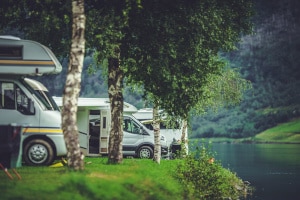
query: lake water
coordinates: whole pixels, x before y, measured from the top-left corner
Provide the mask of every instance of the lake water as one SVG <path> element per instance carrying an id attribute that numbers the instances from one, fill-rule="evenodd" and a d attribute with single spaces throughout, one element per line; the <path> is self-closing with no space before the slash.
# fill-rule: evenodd
<path id="1" fill-rule="evenodd" d="M 229 169 L 237 174 L 242 180 L 250 182 L 252 186 L 254 186 L 256 190 L 252 196 L 247 199 L 253 200 L 292 200 L 300 199 L 300 145 L 294 144 L 212 144 L 211 147 L 212 151 L 216 153 L 216 159 L 220 161 L 224 167 Z"/>

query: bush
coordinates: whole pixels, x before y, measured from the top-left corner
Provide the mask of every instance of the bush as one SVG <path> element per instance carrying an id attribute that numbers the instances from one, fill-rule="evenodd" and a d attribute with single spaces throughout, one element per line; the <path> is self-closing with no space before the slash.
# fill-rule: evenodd
<path id="1" fill-rule="evenodd" d="M 250 185 L 244 182 L 233 173 L 227 169 L 223 168 L 219 162 L 215 161 L 212 154 L 208 150 L 204 147 L 200 149 L 197 149 L 195 154 L 189 155 L 182 160 L 178 165 L 175 172 L 174 176 L 178 179 L 180 183 L 183 187 L 184 193 L 183 199 L 239 199 L 239 197 L 244 197 L 251 192 Z"/>

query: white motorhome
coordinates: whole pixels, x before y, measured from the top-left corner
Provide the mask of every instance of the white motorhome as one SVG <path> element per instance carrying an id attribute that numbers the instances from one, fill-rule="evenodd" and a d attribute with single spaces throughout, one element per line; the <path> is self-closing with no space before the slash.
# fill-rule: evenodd
<path id="1" fill-rule="evenodd" d="M 23 126 L 23 144 L 23 160 L 30 165 L 49 165 L 58 157 L 66 155 L 67 151 L 61 127 L 61 115 L 58 107 L 55 102 L 49 94 L 47 88 L 38 81 L 28 78 L 28 76 L 33 76 L 59 73 L 62 69 L 61 65 L 50 49 L 37 42 L 18 38 L 10 36 L 0 36 L 0 125 L 6 125 L 14 123 Z"/>
<path id="2" fill-rule="evenodd" d="M 169 146 L 173 143 L 178 143 L 176 142 L 181 141 L 182 132 L 182 128 L 178 122 L 176 125 L 176 127 L 169 127 L 163 122 L 161 123 L 160 124 L 160 133 L 164 135 L 165 136 Z M 153 130 L 152 124 L 153 118 L 153 109 L 151 108 L 143 108 L 134 113 L 133 112 L 133 116 L 146 126 L 149 130 Z M 159 110 L 159 114 L 160 116 L 163 120 L 166 118 L 166 114 L 162 111 L 164 110 Z M 185 133 L 185 139 L 187 142 L 188 137 L 188 133 L 186 128 Z M 186 151 L 188 148 L 187 143 L 186 145 Z"/>
<path id="3" fill-rule="evenodd" d="M 105 155 L 108 154 L 108 148 L 110 125 L 111 119 L 109 99 L 105 98 L 80 98 L 78 100 L 77 123 L 79 131 L 79 141 L 81 149 L 84 155 L 93 156 Z M 149 131 L 144 125 L 131 115 L 137 111 L 136 107 L 128 103 L 124 102 L 123 131 L 123 139 L 122 143 L 123 147 L 123 155 L 142 158 L 149 158 L 153 157 L 154 143 L 154 138 L 153 131 Z M 163 135 L 161 138 L 161 151 L 163 156 L 168 154 L 168 150 L 167 141 Z M 53 97 L 58 106 L 62 106 L 62 97 Z"/>

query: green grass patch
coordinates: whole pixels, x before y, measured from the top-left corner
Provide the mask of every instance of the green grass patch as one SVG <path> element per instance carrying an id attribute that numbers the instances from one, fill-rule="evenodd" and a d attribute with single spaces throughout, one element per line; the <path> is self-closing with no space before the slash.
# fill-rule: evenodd
<path id="1" fill-rule="evenodd" d="M 149 200 L 162 200 L 167 199 L 178 200 L 185 199 L 188 186 L 183 183 L 192 183 L 188 180 L 182 179 L 186 169 L 190 176 L 201 177 L 197 183 L 197 187 L 193 187 L 193 192 L 187 195 L 193 199 L 198 186 L 204 180 L 208 184 L 201 186 L 201 192 L 206 191 L 211 192 L 218 191 L 222 197 L 224 191 L 229 191 L 226 185 L 230 186 L 234 183 L 241 181 L 233 174 L 226 169 L 217 164 L 207 164 L 207 158 L 200 161 L 195 160 L 194 163 L 202 163 L 204 167 L 205 173 L 198 174 L 199 170 L 190 171 L 188 165 L 182 165 L 183 162 L 188 162 L 193 158 L 189 157 L 184 159 L 168 160 L 161 160 L 160 165 L 151 160 L 141 159 L 124 159 L 123 163 L 118 165 L 108 165 L 106 157 L 87 157 L 85 160 L 85 170 L 81 172 L 70 172 L 66 166 L 58 167 L 37 167 L 23 166 L 16 169 L 23 179 L 18 180 L 11 170 L 7 170 L 13 175 L 14 179 L 10 180 L 2 170 L 0 173 L 0 188 L 1 200 L 17 199 L 24 200 L 38 199 L 49 200 L 63 200 L 67 199 L 78 200 L 98 199 L 105 200 L 116 200 L 120 199 L 125 200 Z M 210 181 L 214 176 L 215 173 L 219 174 L 218 177 L 228 177 L 225 179 L 217 179 L 223 181 L 215 182 Z M 215 184 L 220 182 L 220 187 Z M 215 190 L 212 188 L 219 188 Z"/>
<path id="2" fill-rule="evenodd" d="M 286 123 L 280 124 L 261 133 L 257 135 L 253 138 L 255 142 L 256 141 L 265 142 L 270 142 L 289 143 L 300 143 L 300 118 L 298 118 Z"/>
<path id="3" fill-rule="evenodd" d="M 2 170 L 0 176 L 1 181 L 0 186 L 1 199 L 42 199 L 46 200 L 61 199 L 70 199 L 77 200 L 84 199 L 133 199 L 180 199 L 180 187 L 178 182 L 173 178 L 172 174 L 176 165 L 177 160 L 162 160 L 160 166 L 151 160 L 137 159 L 124 159 L 123 163 L 119 165 L 106 165 L 107 158 L 93 158 L 87 157 L 85 160 L 85 170 L 82 172 L 69 172 L 66 167 L 60 167 L 56 168 L 48 167 L 33 167 L 25 166 L 16 169 L 23 178 L 19 181 L 10 169 L 9 171 L 15 178 L 11 181 Z"/>
<path id="4" fill-rule="evenodd" d="M 272 128 L 268 129 L 257 135 L 253 137 L 236 139 L 230 138 L 201 138 L 201 141 L 205 142 L 220 143 L 256 143 L 254 142 L 263 143 L 283 143 L 300 144 L 300 117 L 289 122 L 280 124 Z M 200 139 L 191 139 L 190 145 L 192 141 L 197 141 Z"/>

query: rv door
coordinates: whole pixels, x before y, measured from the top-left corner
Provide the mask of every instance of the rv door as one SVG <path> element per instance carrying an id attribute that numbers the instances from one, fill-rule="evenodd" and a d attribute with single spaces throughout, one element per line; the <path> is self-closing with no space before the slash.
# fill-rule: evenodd
<path id="1" fill-rule="evenodd" d="M 110 121 L 110 112 L 107 110 L 101 110 L 100 131 L 100 153 L 103 154 L 108 154 L 108 145 L 109 139 Z"/>
<path id="2" fill-rule="evenodd" d="M 78 110 L 77 113 L 77 119 L 79 135 L 79 141 L 80 147 L 84 153 L 86 153 L 88 146 L 88 133 L 89 129 L 88 124 L 89 123 L 87 117 L 86 118 L 87 114 L 88 116 L 87 111 L 83 110 Z"/>

